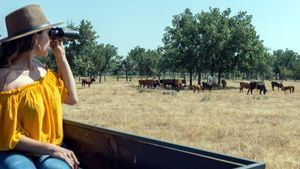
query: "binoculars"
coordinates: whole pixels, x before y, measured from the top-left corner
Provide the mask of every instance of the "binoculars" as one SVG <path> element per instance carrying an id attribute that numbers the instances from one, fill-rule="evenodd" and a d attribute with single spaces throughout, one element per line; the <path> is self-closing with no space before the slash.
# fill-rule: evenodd
<path id="1" fill-rule="evenodd" d="M 78 39 L 79 37 L 79 32 L 74 30 L 64 30 L 63 28 L 57 27 L 55 28 L 51 28 L 48 33 L 48 34 L 51 40 L 52 39 L 62 39 L 67 40 Z"/>

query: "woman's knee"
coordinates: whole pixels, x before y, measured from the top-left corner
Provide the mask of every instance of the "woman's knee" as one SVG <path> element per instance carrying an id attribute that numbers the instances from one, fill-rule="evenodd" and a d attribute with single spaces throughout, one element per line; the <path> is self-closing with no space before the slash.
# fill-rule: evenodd
<path id="1" fill-rule="evenodd" d="M 36 168 L 32 160 L 29 158 L 22 154 L 11 152 L 0 152 L 0 169 L 36 169 Z"/>
<path id="2" fill-rule="evenodd" d="M 45 155 L 43 156 L 42 156 L 38 162 L 38 164 L 37 165 L 39 169 L 70 169 L 69 165 L 64 161 L 60 159 L 51 157 L 52 156 Z"/>

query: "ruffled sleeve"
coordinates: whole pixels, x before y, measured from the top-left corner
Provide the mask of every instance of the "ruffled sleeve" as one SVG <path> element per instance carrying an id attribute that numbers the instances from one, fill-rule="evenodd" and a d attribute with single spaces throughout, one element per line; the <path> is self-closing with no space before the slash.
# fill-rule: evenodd
<path id="1" fill-rule="evenodd" d="M 65 86 L 63 81 L 56 72 L 52 72 L 51 70 L 51 73 L 53 73 L 52 79 L 54 83 L 55 82 L 57 87 L 58 87 L 59 92 L 61 96 L 61 99 L 63 102 L 65 98 L 68 94 L 68 90 Z"/>
<path id="2" fill-rule="evenodd" d="M 14 149 L 14 148 L 19 141 L 23 135 L 27 135 L 21 126 L 20 121 L 20 117 L 18 114 L 18 97 L 13 95 L 3 95 L 1 96 L 0 97 L 0 151 L 4 151 Z"/>

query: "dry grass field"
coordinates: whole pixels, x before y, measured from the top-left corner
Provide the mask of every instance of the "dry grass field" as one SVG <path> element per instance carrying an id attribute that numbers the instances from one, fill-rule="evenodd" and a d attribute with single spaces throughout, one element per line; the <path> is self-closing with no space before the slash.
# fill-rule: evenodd
<path id="1" fill-rule="evenodd" d="M 190 90 L 185 90 L 178 93 L 170 90 L 150 89 L 143 89 L 141 90 L 137 88 L 137 78 L 130 82 L 125 82 L 123 79 L 118 82 L 114 79 L 108 79 L 107 82 L 92 84 L 90 88 L 87 87 L 83 88 L 79 83 L 77 86 L 80 102 L 74 106 L 70 106 L 64 105 L 64 118 L 113 129 L 175 143 L 218 152 L 259 161 L 264 161 L 268 169 L 300 169 L 300 83 L 291 81 L 283 82 L 284 85 L 294 85 L 296 89 L 292 94 L 281 91 L 271 91 L 270 81 L 265 81 L 268 91 L 266 95 L 260 95 L 256 92 L 252 95 L 247 95 L 245 91 L 239 94 L 239 81 L 234 81 L 228 82 L 229 89 L 221 90 L 214 90 L 210 93 L 206 91 L 204 92 L 194 93 Z"/>

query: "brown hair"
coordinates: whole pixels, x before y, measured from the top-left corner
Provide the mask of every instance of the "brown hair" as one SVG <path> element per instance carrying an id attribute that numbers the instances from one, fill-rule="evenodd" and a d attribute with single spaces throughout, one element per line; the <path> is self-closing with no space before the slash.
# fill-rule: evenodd
<path id="1" fill-rule="evenodd" d="M 22 53 L 27 52 L 33 49 L 34 47 L 34 34 L 32 34 L 27 36 L 11 41 L 2 43 L 0 46 L 0 68 L 6 67 L 11 65 L 14 61 L 18 59 L 19 58 L 16 58 L 17 55 Z"/>

